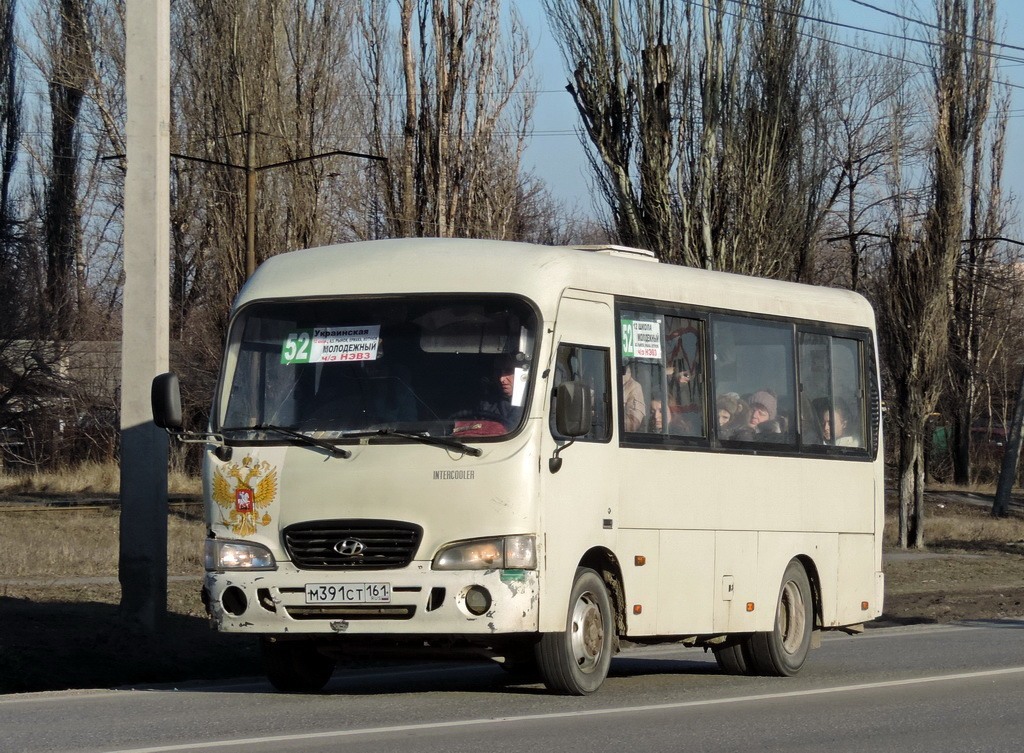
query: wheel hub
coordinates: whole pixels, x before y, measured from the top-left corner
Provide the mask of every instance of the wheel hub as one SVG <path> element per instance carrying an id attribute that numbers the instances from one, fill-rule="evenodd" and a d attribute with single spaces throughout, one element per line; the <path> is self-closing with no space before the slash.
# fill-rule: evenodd
<path id="1" fill-rule="evenodd" d="M 783 588 L 779 612 L 779 633 L 782 639 L 783 648 L 790 654 L 795 653 L 802 643 L 807 626 L 805 622 L 805 609 L 802 593 L 795 583 L 788 581 Z"/>
<path id="2" fill-rule="evenodd" d="M 581 595 L 575 606 L 572 623 L 571 640 L 574 657 L 579 668 L 584 671 L 590 671 L 597 665 L 601 657 L 604 641 L 604 627 L 601 612 L 590 593 L 586 593 Z"/>

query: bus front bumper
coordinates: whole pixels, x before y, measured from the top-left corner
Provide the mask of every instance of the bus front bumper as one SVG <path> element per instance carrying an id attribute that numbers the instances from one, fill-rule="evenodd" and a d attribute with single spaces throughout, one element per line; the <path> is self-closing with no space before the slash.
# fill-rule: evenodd
<path id="1" fill-rule="evenodd" d="M 539 573 L 529 570 L 434 571 L 428 562 L 414 562 L 402 570 L 346 572 L 297 570 L 288 563 L 280 563 L 277 571 L 206 572 L 202 596 L 214 626 L 220 631 L 256 634 L 451 635 L 480 636 L 538 631 Z"/>

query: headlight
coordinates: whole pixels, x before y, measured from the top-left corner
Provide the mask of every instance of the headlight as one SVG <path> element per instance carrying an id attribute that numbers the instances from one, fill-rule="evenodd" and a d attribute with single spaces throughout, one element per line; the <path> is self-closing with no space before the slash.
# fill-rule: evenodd
<path id="1" fill-rule="evenodd" d="M 205 570 L 210 571 L 239 570 L 271 570 L 276 569 L 276 560 L 268 548 L 260 544 L 212 539 L 205 539 Z"/>
<path id="2" fill-rule="evenodd" d="M 531 535 L 521 535 L 468 541 L 447 545 L 435 556 L 432 566 L 434 570 L 524 569 L 536 569 L 535 537 Z"/>

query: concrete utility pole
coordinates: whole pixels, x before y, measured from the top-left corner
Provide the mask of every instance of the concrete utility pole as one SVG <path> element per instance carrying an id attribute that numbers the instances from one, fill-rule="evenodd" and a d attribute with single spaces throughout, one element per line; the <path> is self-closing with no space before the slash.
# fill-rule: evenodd
<path id="1" fill-rule="evenodd" d="M 151 378 L 169 369 L 169 234 L 170 0 L 126 0 L 127 169 L 125 187 L 124 284 L 121 389 L 121 435 L 120 466 L 121 502 L 119 571 L 122 617 L 151 633 L 166 615 L 167 575 L 167 436 L 153 424 L 150 403 Z"/>

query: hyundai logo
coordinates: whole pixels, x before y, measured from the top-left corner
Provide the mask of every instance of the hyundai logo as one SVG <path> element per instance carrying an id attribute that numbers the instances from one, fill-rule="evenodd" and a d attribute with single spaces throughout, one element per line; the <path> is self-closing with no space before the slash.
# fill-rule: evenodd
<path id="1" fill-rule="evenodd" d="M 347 539 L 338 542 L 334 545 L 333 549 L 342 556 L 350 557 L 361 556 L 367 546 L 361 541 L 353 539 Z"/>

